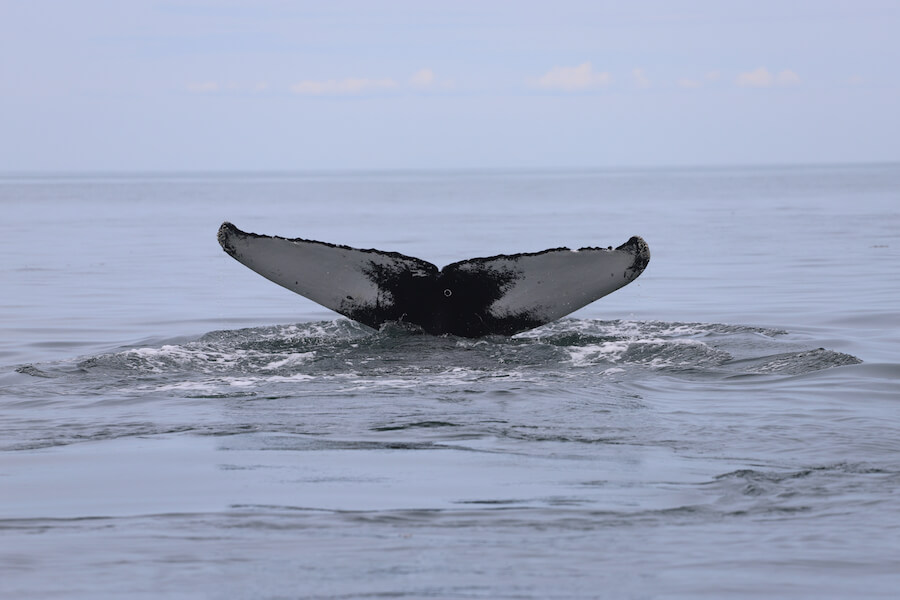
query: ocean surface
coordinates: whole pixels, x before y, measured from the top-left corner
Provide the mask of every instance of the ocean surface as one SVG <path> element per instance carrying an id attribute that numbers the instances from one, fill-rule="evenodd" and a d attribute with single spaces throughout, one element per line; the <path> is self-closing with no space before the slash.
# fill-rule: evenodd
<path id="1" fill-rule="evenodd" d="M 900 164 L 885 165 L 580 171 L 15 175 L 0 176 L 0 598 L 896 598 L 900 585 Z M 397 324 L 369 330 L 273 284 L 228 257 L 216 243 L 216 230 L 225 219 L 248 231 L 398 251 L 441 265 L 468 258 L 565 246 L 618 246 L 634 234 L 646 238 L 653 255 L 637 281 L 558 322 L 509 338 L 433 337 Z"/>

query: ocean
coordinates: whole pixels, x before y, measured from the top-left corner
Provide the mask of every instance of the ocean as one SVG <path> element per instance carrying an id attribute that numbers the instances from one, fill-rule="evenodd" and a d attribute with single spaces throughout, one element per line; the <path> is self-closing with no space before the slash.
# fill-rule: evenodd
<path id="1" fill-rule="evenodd" d="M 88 174 L 5 174 L 0 179 L 0 594 L 5 598 L 859 598 L 895 598 L 900 580 L 900 164 L 730 168 L 509 171 Z M 639 279 L 564 319 L 516 336 L 473 339 L 429 335 L 397 324 L 369 330 L 270 282 L 228 257 L 216 242 L 216 230 L 226 220 L 247 231 L 400 252 L 442 265 L 469 258 L 558 247 L 617 246 L 636 234 L 648 241 L 653 258 Z"/>

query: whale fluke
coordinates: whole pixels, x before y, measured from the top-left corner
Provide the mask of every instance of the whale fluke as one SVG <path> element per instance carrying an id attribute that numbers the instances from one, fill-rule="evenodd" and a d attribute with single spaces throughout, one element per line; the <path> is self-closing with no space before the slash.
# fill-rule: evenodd
<path id="1" fill-rule="evenodd" d="M 374 328 L 391 321 L 410 322 L 431 334 L 450 334 L 467 337 L 479 337 L 492 334 L 511 335 L 554 321 L 622 287 L 637 278 L 650 261 L 649 247 L 642 238 L 635 236 L 617 248 L 556 248 L 539 252 L 476 258 L 450 264 L 441 269 L 426 261 L 394 252 L 359 249 L 316 241 L 246 233 L 226 221 L 218 230 L 218 240 L 225 252 L 252 270 L 278 284 L 349 318 Z"/>

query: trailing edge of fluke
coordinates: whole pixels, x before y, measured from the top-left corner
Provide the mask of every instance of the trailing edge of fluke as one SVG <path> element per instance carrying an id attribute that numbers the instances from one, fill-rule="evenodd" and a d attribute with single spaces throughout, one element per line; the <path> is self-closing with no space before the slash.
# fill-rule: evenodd
<path id="1" fill-rule="evenodd" d="M 635 236 L 617 248 L 556 248 L 539 252 L 476 258 L 450 264 L 440 269 L 426 261 L 394 252 L 359 249 L 317 241 L 247 233 L 225 221 L 218 230 L 218 240 L 225 252 L 255 272 L 288 289 L 356 321 L 375 328 L 391 321 L 414 323 L 428 333 L 476 337 L 494 334 L 511 335 L 554 321 L 628 284 L 642 273 L 650 259 L 649 247 L 642 238 Z"/>

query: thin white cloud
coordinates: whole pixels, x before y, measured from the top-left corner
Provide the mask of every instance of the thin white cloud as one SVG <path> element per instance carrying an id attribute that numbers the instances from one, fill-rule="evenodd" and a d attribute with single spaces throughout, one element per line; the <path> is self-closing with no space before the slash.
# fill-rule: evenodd
<path id="1" fill-rule="evenodd" d="M 410 85 L 419 88 L 427 88 L 435 85 L 437 81 L 433 70 L 429 68 L 423 68 L 412 75 L 409 80 Z"/>
<path id="2" fill-rule="evenodd" d="M 793 71 L 789 69 L 785 69 L 776 74 L 771 73 L 766 67 L 758 67 L 756 70 L 740 73 L 735 80 L 737 85 L 743 87 L 770 87 L 776 85 L 788 86 L 798 84 L 800 80 L 799 76 Z"/>
<path id="3" fill-rule="evenodd" d="M 721 79 L 723 74 L 718 70 L 709 70 L 701 76 L 697 75 L 688 77 L 683 77 L 676 80 L 676 85 L 683 89 L 692 89 L 701 88 L 709 85 L 713 85 Z"/>
<path id="4" fill-rule="evenodd" d="M 408 82 L 409 86 L 415 89 L 422 90 L 448 90 L 454 88 L 454 81 L 438 77 L 432 69 L 427 67 L 419 70 L 414 73 L 409 77 Z"/>
<path id="5" fill-rule="evenodd" d="M 211 93 L 219 91 L 220 86 L 217 82 L 211 81 L 203 81 L 199 82 L 190 82 L 186 87 L 189 92 L 194 93 Z"/>
<path id="6" fill-rule="evenodd" d="M 737 85 L 743 87 L 766 87 L 771 86 L 774 80 L 773 75 L 764 67 L 760 67 L 752 71 L 740 73 L 737 77 L 736 80 Z"/>
<path id="7" fill-rule="evenodd" d="M 640 68 L 636 68 L 632 70 L 632 79 L 636 87 L 642 89 L 646 89 L 652 86 L 650 79 L 646 75 L 644 69 Z"/>
<path id="8" fill-rule="evenodd" d="M 574 67 L 566 67 L 556 66 L 535 81 L 534 85 L 542 89 L 568 91 L 578 91 L 607 85 L 612 82 L 609 72 L 594 72 L 590 61 Z"/>
<path id="9" fill-rule="evenodd" d="M 389 78 L 376 79 L 360 78 L 344 78 L 346 79 L 312 80 L 304 80 L 290 86 L 291 92 L 301 95 L 344 95 L 385 90 L 397 87 L 397 82 Z"/>

